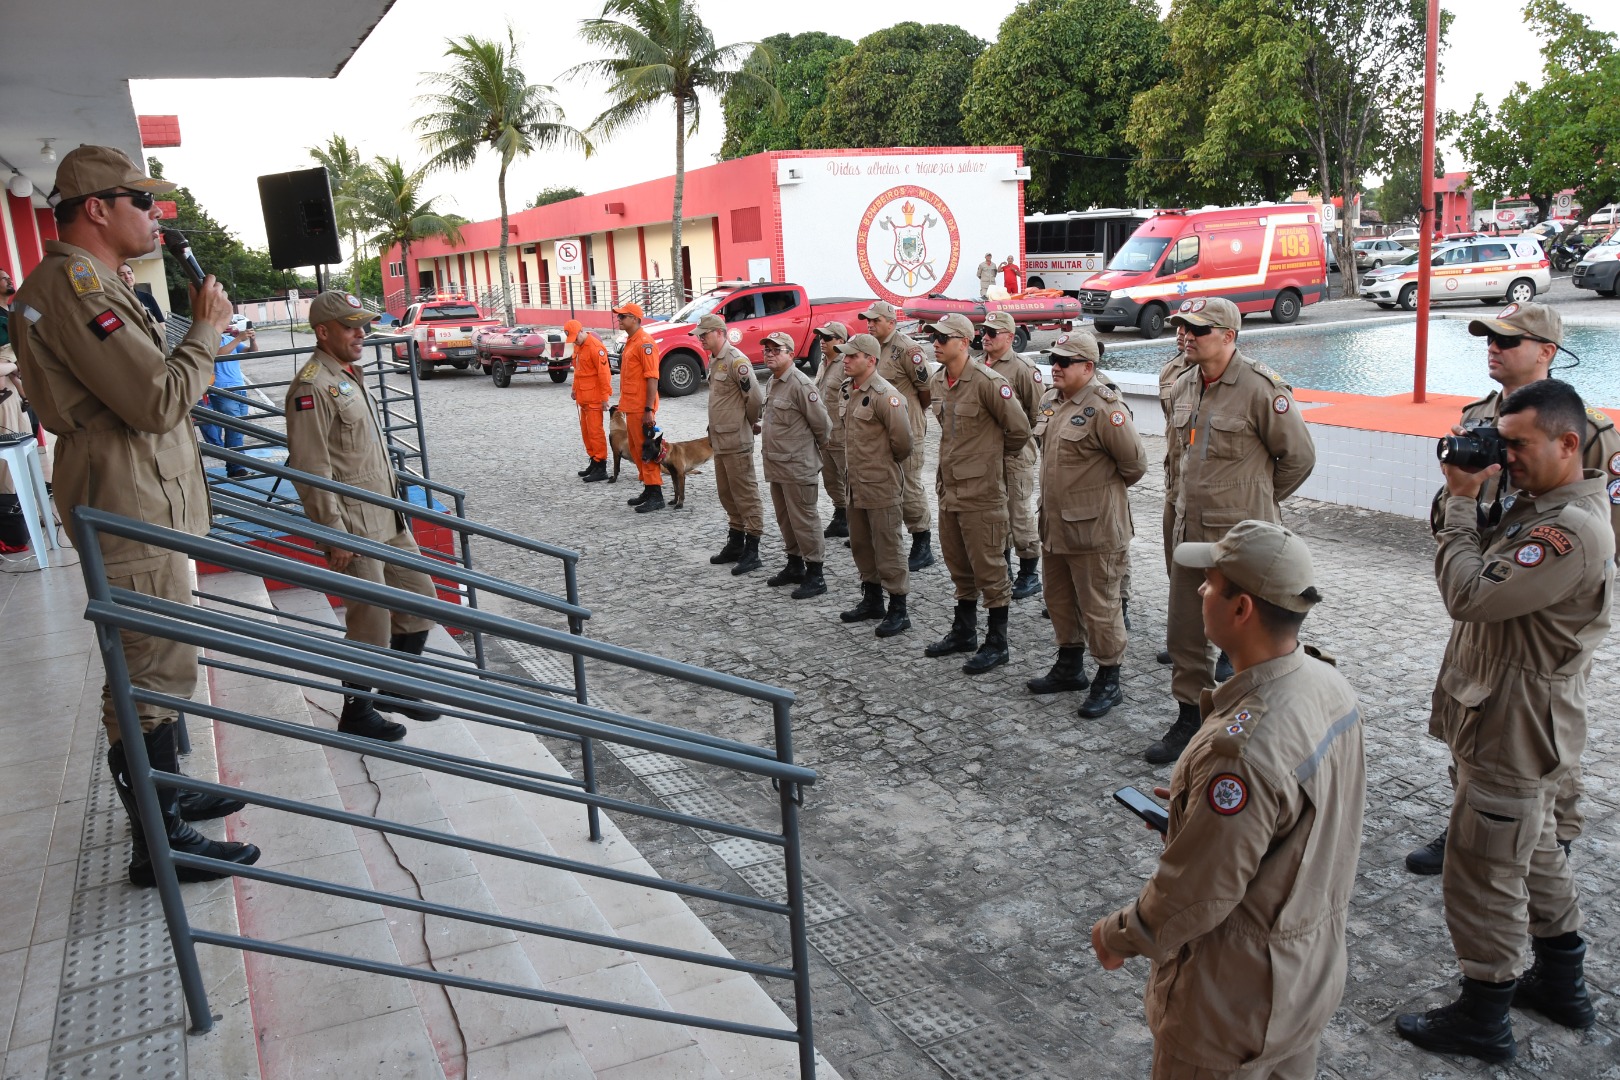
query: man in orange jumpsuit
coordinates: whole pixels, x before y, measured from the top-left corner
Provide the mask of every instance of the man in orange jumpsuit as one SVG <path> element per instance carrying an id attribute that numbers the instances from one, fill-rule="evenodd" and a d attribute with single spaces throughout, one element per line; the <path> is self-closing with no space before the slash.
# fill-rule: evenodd
<path id="1" fill-rule="evenodd" d="M 582 436 L 589 458 L 587 467 L 577 474 L 587 483 L 606 480 L 608 447 L 603 422 L 604 410 L 613 393 L 611 368 L 605 346 L 597 336 L 586 331 L 579 321 L 571 320 L 564 324 L 565 337 L 573 344 L 573 398 L 578 409 Z"/>
<path id="2" fill-rule="evenodd" d="M 628 303 L 614 308 L 620 327 L 628 336 L 621 354 L 619 407 L 627 422 L 628 448 L 644 486 L 642 494 L 626 501 L 640 514 L 663 509 L 665 504 L 662 492 L 662 472 L 659 464 L 643 461 L 642 443 L 656 426 L 657 393 L 660 370 L 660 354 L 650 335 L 642 328 L 643 310 L 638 304 Z"/>

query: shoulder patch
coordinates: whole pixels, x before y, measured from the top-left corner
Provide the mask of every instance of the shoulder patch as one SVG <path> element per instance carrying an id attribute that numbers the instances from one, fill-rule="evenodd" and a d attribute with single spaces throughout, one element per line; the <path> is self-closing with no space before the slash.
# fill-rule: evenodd
<path id="1" fill-rule="evenodd" d="M 915 366 L 920 367 L 924 364 L 924 359 L 920 350 L 909 354 L 910 362 Z"/>
<path id="2" fill-rule="evenodd" d="M 1609 457 L 1607 461 L 1607 469 L 1611 475 L 1620 476 L 1620 452 L 1616 452 Z"/>
<path id="3" fill-rule="evenodd" d="M 1620 505 L 1620 477 L 1609 483 L 1607 489 L 1610 502 L 1615 505 Z"/>
<path id="4" fill-rule="evenodd" d="M 303 381 L 310 381 L 314 379 L 319 372 L 320 368 L 319 362 L 315 360 L 310 360 L 299 372 L 297 376 L 298 380 Z"/>
<path id="5" fill-rule="evenodd" d="M 1543 542 L 1558 556 L 1566 555 L 1573 550 L 1574 543 L 1566 533 L 1552 525 L 1541 525 L 1534 528 L 1530 533 L 1528 539 L 1532 541 Z"/>
<path id="6" fill-rule="evenodd" d="M 1111 425 L 1118 427 L 1123 426 L 1126 419 L 1124 411 L 1116 410 L 1110 413 L 1109 418 Z"/>
<path id="7" fill-rule="evenodd" d="M 1604 430 L 1614 427 L 1614 421 L 1608 414 L 1594 407 L 1588 406 L 1585 411 L 1590 422 L 1599 430 Z"/>
<path id="8" fill-rule="evenodd" d="M 1273 411 L 1278 414 L 1284 414 L 1288 412 L 1291 406 L 1290 400 L 1286 394 L 1278 394 L 1273 400 L 1272 405 Z"/>
<path id="9" fill-rule="evenodd" d="M 91 261 L 84 256 L 75 256 L 66 262 L 65 269 L 75 293 L 80 297 L 96 292 L 102 291 L 102 285 Z"/>
<path id="10" fill-rule="evenodd" d="M 650 342 L 643 345 L 643 353 L 650 356 L 654 350 L 653 346 Z"/>
<path id="11" fill-rule="evenodd" d="M 735 365 L 735 372 L 740 377 L 746 377 L 750 372 L 750 366 L 746 360 L 739 360 Z"/>
<path id="12" fill-rule="evenodd" d="M 116 331 L 123 328 L 125 323 L 113 310 L 109 309 L 93 317 L 89 322 L 89 327 L 101 340 L 105 341 Z"/>
<path id="13" fill-rule="evenodd" d="M 813 390 L 808 393 L 808 400 L 813 403 L 819 402 L 819 395 Z"/>
<path id="14" fill-rule="evenodd" d="M 1013 395 L 1012 387 L 1004 383 L 999 388 L 1000 396 L 1006 399 L 1010 399 Z"/>
<path id="15" fill-rule="evenodd" d="M 1033 379 L 1037 384 L 1041 384 L 1043 381 L 1042 375 L 1039 368 L 1035 367 L 1032 371 L 1032 375 Z"/>
<path id="16" fill-rule="evenodd" d="M 302 395 L 295 398 L 295 411 L 308 411 L 314 408 L 314 399 L 313 395 Z"/>
<path id="17" fill-rule="evenodd" d="M 1531 567 L 1539 565 L 1546 558 L 1546 549 L 1539 543 L 1526 543 L 1519 547 L 1514 555 L 1514 559 L 1520 566 Z"/>
<path id="18" fill-rule="evenodd" d="M 889 399 L 889 403 L 891 407 L 898 408 L 901 404 L 901 399 L 897 396 L 891 396 Z"/>
<path id="19" fill-rule="evenodd" d="M 1207 797 L 1210 807 L 1218 814 L 1225 816 L 1236 815 L 1246 808 L 1249 796 L 1245 782 L 1235 774 L 1225 773 L 1216 776 L 1211 780 L 1207 789 Z"/>

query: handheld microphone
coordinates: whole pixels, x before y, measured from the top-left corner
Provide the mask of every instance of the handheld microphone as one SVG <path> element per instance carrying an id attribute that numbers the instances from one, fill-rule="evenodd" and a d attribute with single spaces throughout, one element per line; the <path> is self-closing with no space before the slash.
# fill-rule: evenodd
<path id="1" fill-rule="evenodd" d="M 166 249 L 181 265 L 194 284 L 201 285 L 206 276 L 194 255 L 188 241 L 180 230 L 166 228 L 162 230 Z"/>

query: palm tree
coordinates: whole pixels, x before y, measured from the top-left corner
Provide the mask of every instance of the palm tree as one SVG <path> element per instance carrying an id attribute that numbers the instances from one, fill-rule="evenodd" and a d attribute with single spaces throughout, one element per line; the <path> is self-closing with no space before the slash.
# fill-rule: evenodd
<path id="1" fill-rule="evenodd" d="M 350 145 L 344 136 L 333 134 L 323 146 L 307 148 L 311 157 L 327 170 L 331 185 L 336 223 L 340 233 L 348 237 L 352 245 L 351 275 L 357 267 L 362 257 L 360 233 L 363 227 L 357 217 L 357 189 L 369 167 L 363 160 L 357 147 Z"/>
<path id="2" fill-rule="evenodd" d="M 410 253 L 412 241 L 436 237 L 457 245 L 462 241 L 455 216 L 438 212 L 434 205 L 438 198 L 421 199 L 421 190 L 427 168 L 408 171 L 398 159 L 378 157 L 366 170 L 357 185 L 355 210 L 360 228 L 376 230 L 365 240 L 384 254 L 397 244 L 402 247 L 402 259 L 405 269 L 407 296 L 414 296 L 417 287 Z"/>
<path id="3" fill-rule="evenodd" d="M 676 127 L 672 250 L 670 264 L 677 289 L 683 280 L 682 229 L 686 139 L 698 129 L 701 90 L 722 94 L 733 84 L 755 90 L 778 117 L 786 111 L 773 81 L 769 51 L 752 41 L 717 47 L 711 30 L 702 22 L 694 0 L 607 0 L 600 17 L 583 21 L 579 37 L 609 54 L 571 69 L 564 77 L 597 76 L 609 80 L 612 103 L 586 130 L 606 138 L 638 122 L 665 102 L 673 102 Z"/>
<path id="4" fill-rule="evenodd" d="M 593 149 L 584 134 L 563 122 L 563 112 L 552 98 L 552 87 L 528 83 L 519 65 L 515 33 L 509 28 L 506 43 L 467 35 L 447 41 L 446 57 L 453 61 L 448 71 L 425 75 L 424 83 L 439 89 L 418 99 L 432 110 L 413 123 L 432 156 L 427 167 L 468 168 L 483 147 L 492 148 L 499 156 L 498 188 L 501 228 L 499 263 L 505 320 L 510 326 L 515 320 L 508 265 L 509 221 L 506 186 L 507 171 L 516 158 L 546 147 L 580 148 L 588 157 Z"/>

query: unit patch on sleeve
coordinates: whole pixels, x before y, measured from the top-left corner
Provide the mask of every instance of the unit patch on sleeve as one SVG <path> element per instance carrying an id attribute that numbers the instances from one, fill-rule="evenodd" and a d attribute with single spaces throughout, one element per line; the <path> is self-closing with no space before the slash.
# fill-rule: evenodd
<path id="1" fill-rule="evenodd" d="M 1551 525 L 1540 525 L 1533 529 L 1529 535 L 1528 540 L 1543 542 L 1558 556 L 1566 555 L 1573 550 L 1573 542 L 1565 532 Z"/>
<path id="2" fill-rule="evenodd" d="M 1249 797 L 1244 781 L 1236 775 L 1228 773 L 1218 775 L 1212 779 L 1207 790 L 1208 803 L 1215 812 L 1224 816 L 1236 815 L 1245 808 Z"/>
<path id="3" fill-rule="evenodd" d="M 1003 384 L 999 390 L 1000 395 L 1005 399 L 1009 399 L 1014 395 L 1010 385 Z"/>
<path id="4" fill-rule="evenodd" d="M 314 409 L 314 397 L 311 395 L 302 395 L 295 398 L 295 411 L 308 411 Z"/>
<path id="5" fill-rule="evenodd" d="M 1116 410 L 1110 413 L 1109 420 L 1112 425 L 1118 427 L 1124 425 L 1126 418 L 1124 412 Z"/>
<path id="6" fill-rule="evenodd" d="M 89 328 L 102 340 L 106 340 L 115 332 L 125 326 L 121 318 L 112 310 L 108 309 L 92 318 L 89 322 Z"/>
<path id="7" fill-rule="evenodd" d="M 1607 489 L 1610 500 L 1612 504 L 1620 505 L 1620 477 L 1609 483 Z"/>
<path id="8" fill-rule="evenodd" d="M 1520 566 L 1533 567 L 1540 564 L 1545 558 L 1545 549 L 1540 543 L 1526 543 L 1519 548 L 1514 556 L 1515 560 Z"/>
<path id="9" fill-rule="evenodd" d="M 1482 577 L 1496 583 L 1506 582 L 1513 572 L 1513 565 L 1505 561 L 1493 561 L 1485 566 L 1481 573 Z"/>
<path id="10" fill-rule="evenodd" d="M 1614 475 L 1620 476 L 1620 452 L 1615 452 L 1608 460 L 1607 466 L 1610 473 Z"/>
<path id="11" fill-rule="evenodd" d="M 1290 406 L 1290 402 L 1287 396 L 1279 394 L 1274 399 L 1272 405 L 1274 412 L 1281 414 L 1288 413 Z"/>

